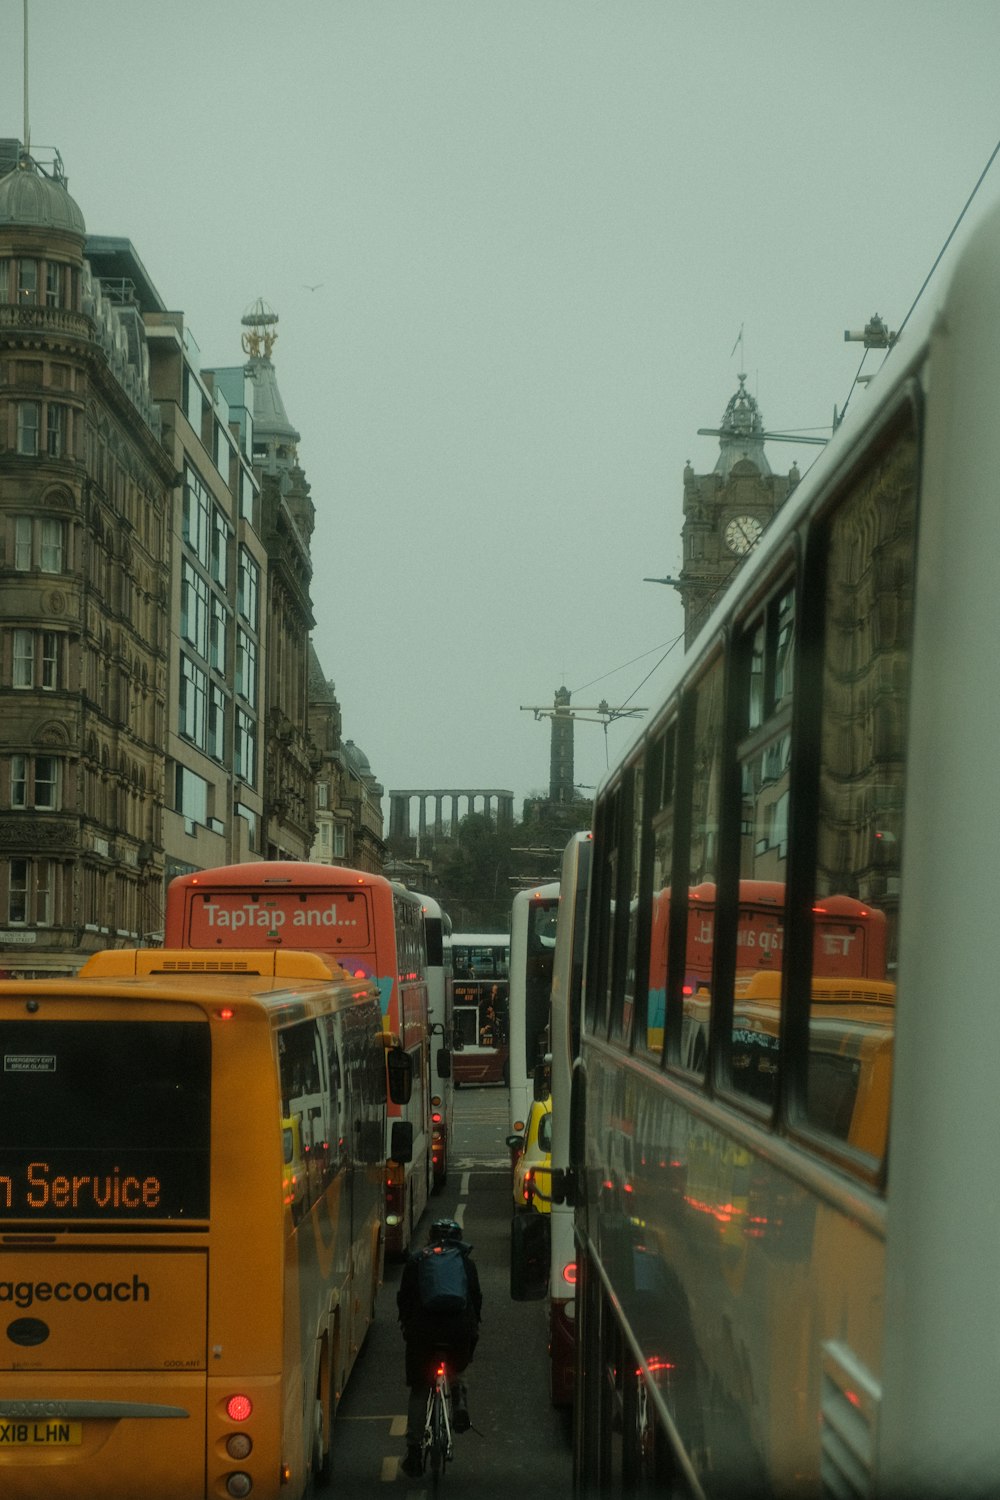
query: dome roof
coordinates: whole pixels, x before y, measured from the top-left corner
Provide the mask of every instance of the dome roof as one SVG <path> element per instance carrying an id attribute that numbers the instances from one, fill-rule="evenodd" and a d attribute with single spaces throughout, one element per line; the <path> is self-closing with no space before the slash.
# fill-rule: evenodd
<path id="1" fill-rule="evenodd" d="M 0 225 L 11 225 L 64 231 L 84 237 L 86 228 L 82 213 L 61 182 L 42 174 L 32 164 L 16 168 L 0 178 Z"/>
<path id="2" fill-rule="evenodd" d="M 343 748 L 345 756 L 350 764 L 360 776 L 371 775 L 370 763 L 364 752 L 351 740 L 347 740 L 344 744 Z"/>

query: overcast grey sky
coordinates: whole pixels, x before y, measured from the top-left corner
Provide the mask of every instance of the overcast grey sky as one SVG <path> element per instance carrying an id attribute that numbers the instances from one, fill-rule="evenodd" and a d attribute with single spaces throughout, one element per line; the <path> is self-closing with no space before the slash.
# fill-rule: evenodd
<path id="1" fill-rule="evenodd" d="M 823 431 L 847 398 L 861 351 L 842 336 L 877 312 L 898 328 L 999 138 L 999 0 L 758 0 L 245 0 L 241 1 L 33 0 L 30 15 L 31 144 L 57 146 L 90 232 L 130 237 L 168 306 L 183 310 L 207 366 L 239 363 L 242 312 L 263 296 L 281 317 L 273 360 L 318 514 L 313 546 L 317 652 L 342 704 L 345 735 L 360 744 L 385 787 L 508 786 L 518 797 L 548 788 L 549 731 L 518 706 L 549 703 L 562 682 L 580 703 L 656 703 L 680 647 L 640 686 L 682 627 L 675 591 L 641 581 L 679 569 L 683 463 L 710 471 L 719 447 L 696 429 L 717 426 L 742 367 L 770 429 Z M 0 0 L 0 136 L 22 133 L 21 0 Z M 598 724 L 576 726 L 576 779 L 592 786 L 605 768 L 606 736 Z M 817 450 L 773 444 L 772 467 L 809 466 Z M 614 760 L 635 727 L 612 725 L 606 747 Z M 1000 192 L 1000 163 L 980 190 L 976 213 Z"/>

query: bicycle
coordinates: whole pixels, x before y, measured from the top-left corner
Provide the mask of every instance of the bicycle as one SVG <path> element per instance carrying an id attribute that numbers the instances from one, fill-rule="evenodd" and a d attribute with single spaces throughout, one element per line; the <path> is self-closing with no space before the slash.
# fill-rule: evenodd
<path id="1" fill-rule="evenodd" d="M 434 1381 L 428 1394 L 422 1448 L 424 1467 L 429 1467 L 435 1488 L 443 1477 L 446 1464 L 453 1459 L 452 1428 L 452 1402 L 451 1385 L 444 1359 L 439 1359 L 436 1364 Z"/>

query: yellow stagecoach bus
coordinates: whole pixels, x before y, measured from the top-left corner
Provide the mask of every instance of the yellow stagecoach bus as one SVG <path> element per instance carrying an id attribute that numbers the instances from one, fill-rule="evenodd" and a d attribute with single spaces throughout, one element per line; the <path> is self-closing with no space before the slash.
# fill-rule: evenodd
<path id="1" fill-rule="evenodd" d="M 75 979 L 0 983 L 0 1489 L 6 1500 L 191 1500 L 195 1497 L 300 1497 L 329 1466 L 332 1422 L 338 1401 L 371 1321 L 384 1255 L 383 1163 L 387 1089 L 404 1097 L 410 1084 L 409 1061 L 384 1033 L 377 988 L 307 953 L 132 950 L 96 954 Z"/>

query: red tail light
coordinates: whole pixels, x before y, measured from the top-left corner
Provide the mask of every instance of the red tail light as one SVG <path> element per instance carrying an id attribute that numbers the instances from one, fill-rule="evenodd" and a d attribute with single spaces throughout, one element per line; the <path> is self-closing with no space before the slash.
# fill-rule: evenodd
<path id="1" fill-rule="evenodd" d="M 244 1394 L 234 1394 L 227 1399 L 225 1407 L 227 1415 L 232 1421 L 242 1423 L 248 1420 L 253 1410 L 253 1404 L 250 1398 Z"/>

